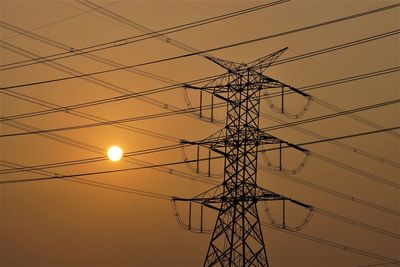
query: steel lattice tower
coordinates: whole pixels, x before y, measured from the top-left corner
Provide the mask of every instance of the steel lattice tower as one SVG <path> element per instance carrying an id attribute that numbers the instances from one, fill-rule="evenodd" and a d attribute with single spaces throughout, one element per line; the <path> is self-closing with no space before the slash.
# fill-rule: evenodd
<path id="1" fill-rule="evenodd" d="M 247 64 L 241 64 L 210 57 L 206 57 L 228 71 L 210 83 L 202 87 L 186 86 L 190 88 L 205 91 L 227 102 L 227 115 L 225 128 L 206 139 L 196 142 L 182 141 L 185 143 L 201 145 L 224 156 L 224 179 L 222 184 L 191 199 L 174 199 L 178 201 L 188 201 L 195 202 L 218 211 L 218 216 L 214 228 L 205 261 L 203 266 L 269 266 L 256 203 L 260 201 L 289 199 L 257 186 L 257 156 L 260 145 L 267 144 L 288 143 L 265 133 L 259 129 L 260 96 L 262 91 L 271 88 L 288 88 L 309 98 L 309 96 L 285 84 L 264 75 L 263 71 L 279 57 L 286 49 L 286 48 Z"/>

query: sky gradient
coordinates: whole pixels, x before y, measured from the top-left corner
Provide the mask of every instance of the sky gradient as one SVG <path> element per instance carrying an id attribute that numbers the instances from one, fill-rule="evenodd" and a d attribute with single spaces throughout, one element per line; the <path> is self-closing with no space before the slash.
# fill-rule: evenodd
<path id="1" fill-rule="evenodd" d="M 249 8 L 267 3 L 256 1 L 92 1 L 122 17 L 111 17 L 90 8 L 87 2 L 73 1 L 0 1 L 1 59 L 0 75 L 1 139 L 1 181 L 38 178 L 104 171 L 108 173 L 63 179 L 6 184 L 0 184 L 1 222 L 0 266 L 202 266 L 211 235 L 194 234 L 183 229 L 177 224 L 168 196 L 192 197 L 221 182 L 221 177 L 206 177 L 192 173 L 184 164 L 119 172 L 107 171 L 182 161 L 185 157 L 180 149 L 134 155 L 117 162 L 102 160 L 28 172 L 12 172 L 11 168 L 65 162 L 106 156 L 108 147 L 119 145 L 126 153 L 178 144 L 181 139 L 196 141 L 209 136 L 223 127 L 226 110 L 224 106 L 215 110 L 215 122 L 211 123 L 193 114 L 178 114 L 143 120 L 135 118 L 199 106 L 199 93 L 195 90 L 176 88 L 143 97 L 116 98 L 120 96 L 187 82 L 224 73 L 223 69 L 200 55 L 193 55 L 163 62 L 71 79 L 67 77 L 121 68 L 264 37 L 259 41 L 209 52 L 212 56 L 237 62 L 249 62 L 283 48 L 289 48 L 280 58 L 283 62 L 267 69 L 264 74 L 301 90 L 316 85 L 309 92 L 315 99 L 304 116 L 298 119 L 290 119 L 270 109 L 268 101 L 262 100 L 260 126 L 264 128 L 373 105 L 399 99 L 399 33 L 327 53 L 284 62 L 284 59 L 386 33 L 399 29 L 399 7 L 293 33 L 289 31 L 395 4 L 399 1 L 290 1 L 256 11 L 158 37 L 127 44 L 128 38 L 142 34 L 144 30 L 156 31 Z M 258 183 L 266 189 L 311 205 L 321 212 L 315 212 L 311 220 L 298 235 L 267 227 L 262 227 L 270 265 L 278 267 L 302 266 L 359 266 L 384 263 L 378 256 L 400 260 L 399 181 L 399 130 L 368 135 L 305 146 L 311 153 L 311 158 L 301 172 L 292 175 L 269 170 L 263 156 L 259 156 Z M 397 103 L 291 127 L 275 129 L 267 132 L 295 144 L 361 133 L 399 126 L 399 107 Z M 67 57 L 44 64 L 29 60 L 30 65 L 6 70 L 8 64 L 61 53 Z M 111 98 L 108 103 L 32 116 L 25 114 Z M 288 111 L 295 113 L 303 107 L 305 100 L 299 97 L 289 96 L 284 100 Z M 305 216 L 304 210 L 289 205 L 287 223 L 298 224 Z M 285 150 L 284 163 L 287 168 L 296 167 L 301 160 L 301 154 Z M 72 57 L 76 50 L 104 43 L 111 43 L 111 48 Z M 80 127 L 87 124 L 126 119 L 124 123 L 91 127 Z M 212 165 L 212 174 L 222 173 L 222 160 L 216 160 Z M 282 218 L 279 205 L 271 204 L 271 209 L 278 221 Z M 366 229 L 365 224 L 395 234 L 391 236 Z M 365 74 L 375 76 L 346 82 L 341 79 Z M 215 219 L 214 212 L 207 212 L 206 223 L 212 226 Z M 42 81 L 46 83 L 9 89 L 3 88 Z M 189 159 L 195 158 L 195 149 L 184 150 Z M 49 133 L 12 134 L 52 129 Z M 22 118 L 7 121 L 3 118 L 22 114 Z M 277 152 L 269 152 L 270 159 L 277 163 Z M 321 87 L 321 83 L 336 81 L 340 84 Z M 204 106 L 212 104 L 208 94 L 203 101 Z M 323 215 L 324 210 L 339 216 L 335 218 Z M 201 171 L 207 171 L 207 161 L 200 164 Z M 259 205 L 262 222 L 268 220 Z M 341 245 L 322 244 L 323 240 Z M 181 214 L 186 215 L 185 207 L 180 207 Z M 373 258 L 359 254 L 374 253 Z M 319 243 L 306 238 L 318 237 Z M 281 99 L 271 99 L 278 106 Z M 60 130 L 70 126 L 78 129 Z M 66 77 L 64 81 L 49 81 Z"/>

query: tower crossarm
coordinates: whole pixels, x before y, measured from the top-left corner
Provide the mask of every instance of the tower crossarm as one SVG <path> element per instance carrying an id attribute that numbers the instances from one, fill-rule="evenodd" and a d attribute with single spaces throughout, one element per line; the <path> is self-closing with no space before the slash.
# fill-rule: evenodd
<path id="1" fill-rule="evenodd" d="M 273 201 L 286 200 L 305 208 L 311 208 L 311 206 L 307 204 L 301 202 L 284 196 L 261 187 L 257 186 L 255 195 L 246 195 L 238 196 L 234 197 L 226 194 L 226 190 L 223 185 L 219 185 L 198 195 L 192 198 L 183 198 L 173 197 L 173 201 L 192 202 L 197 203 L 205 206 L 212 209 L 220 211 L 222 207 L 226 205 L 220 205 L 223 203 L 230 203 L 251 202 L 255 203 L 263 201 Z"/>
<path id="2" fill-rule="evenodd" d="M 262 76 L 262 81 L 263 87 L 264 89 L 271 88 L 287 88 L 294 92 L 295 93 L 302 95 L 302 96 L 307 98 L 311 100 L 312 96 L 292 86 L 279 81 L 270 77 L 263 75 Z"/>

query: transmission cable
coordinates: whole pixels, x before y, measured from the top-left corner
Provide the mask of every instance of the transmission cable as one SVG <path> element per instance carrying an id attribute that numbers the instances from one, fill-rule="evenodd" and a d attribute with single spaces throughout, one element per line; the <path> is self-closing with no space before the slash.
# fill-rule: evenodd
<path id="1" fill-rule="evenodd" d="M 347 251 L 351 253 L 365 256 L 392 263 L 398 262 L 397 260 L 388 258 L 383 256 L 365 251 L 344 245 L 324 239 L 320 238 L 307 234 L 291 231 L 272 226 L 264 222 L 259 222 L 262 226 L 271 228 L 271 229 L 284 232 L 304 239 L 310 240 L 315 242 Z M 87 185 L 109 190 L 137 195 L 150 198 L 169 201 L 175 197 L 170 195 L 147 191 L 134 189 L 128 187 L 118 186 L 100 182 L 94 181 L 89 180 L 81 178 L 67 179 L 66 181 L 75 182 L 81 184 Z M 344 218 L 353 222 L 353 220 L 340 216 L 340 218 Z"/>
<path id="2" fill-rule="evenodd" d="M 166 34 L 170 34 L 200 26 L 219 21 L 256 11 L 288 2 L 291 0 L 280 0 L 264 4 L 217 16 L 188 23 L 157 31 L 153 31 L 146 33 L 126 38 L 87 47 L 78 49 L 69 48 L 69 52 L 63 52 L 46 56 L 38 57 L 34 59 L 21 61 L 2 65 L 0 67 L 1 70 L 6 70 L 41 63 L 45 61 L 51 61 L 73 56 L 86 54 L 92 52 L 125 45 L 158 37 L 162 37 Z M 0 22 L 0 26 L 13 31 L 17 30 L 14 26 L 4 22 Z M 19 33 L 25 35 L 31 33 L 23 30 L 18 30 Z"/>
<path id="3" fill-rule="evenodd" d="M 96 175 L 112 173 L 119 172 L 123 172 L 137 170 L 164 167 L 183 164 L 184 163 L 193 163 L 193 162 L 209 160 L 209 158 L 200 158 L 200 159 L 171 162 L 159 164 L 145 165 L 139 167 L 135 167 L 119 169 L 91 172 L 82 173 L 65 175 L 60 176 L 56 175 L 53 177 L 37 178 L 32 178 L 16 180 L 4 180 L 0 182 L 0 184 L 14 183 L 29 182 L 39 181 L 53 179 L 59 179 L 75 177 Z M 372 132 L 365 132 L 351 135 L 351 137 L 347 136 L 342 136 L 328 139 L 329 141 L 349 138 L 353 138 L 359 136 L 378 133 L 376 130 Z M 378 131 L 381 132 L 395 130 L 399 129 L 400 127 L 400 126 L 394 127 Z M 319 140 L 317 141 L 313 141 L 312 144 L 327 142 L 324 140 Z M 216 159 L 223 158 L 223 156 L 215 156 L 210 159 Z M 266 149 L 262 151 L 265 151 L 275 150 L 279 148 L 274 148 L 270 149 Z M 304 144 L 297 144 L 297 146 L 301 146 Z"/>
<path id="4" fill-rule="evenodd" d="M 207 110 L 212 108 L 211 104 L 210 106 L 190 108 L 177 111 L 166 112 L 155 114 L 141 116 L 128 118 L 95 123 L 78 125 L 58 128 L 48 129 L 36 131 L 23 132 L 15 133 L 4 134 L 0 134 L 0 138 L 21 136 L 34 134 L 54 132 L 76 130 L 95 127 L 112 125 L 117 124 L 123 123 L 140 121 L 144 120 L 155 119 L 168 116 L 173 116 L 185 113 L 191 113 L 199 111 L 200 109 Z M 328 119 L 340 116 L 351 114 L 351 113 L 364 111 L 395 104 L 399 103 L 400 99 L 395 99 L 397 100 L 393 100 L 353 109 L 325 115 L 307 119 L 294 122 L 287 123 L 275 126 L 272 126 L 262 129 L 266 131 L 270 131 L 302 124 L 320 121 L 321 120 Z M 218 106 L 226 106 L 222 104 Z"/>
<path id="5" fill-rule="evenodd" d="M 324 22 L 279 33 L 271 35 L 261 37 L 245 41 L 230 44 L 222 46 L 191 53 L 150 61 L 127 66 L 118 68 L 115 68 L 99 71 L 72 76 L 34 82 L 8 86 L 0 87 L 0 90 L 6 90 L 19 88 L 38 85 L 69 80 L 73 79 L 108 73 L 126 69 L 145 66 L 184 58 L 196 55 L 225 49 L 248 44 L 272 38 L 284 35 L 324 26 L 335 23 L 356 18 L 380 12 L 399 7 L 400 3 L 399 3 L 371 10 L 365 12 L 359 13 L 344 17 Z"/>
<path id="6" fill-rule="evenodd" d="M 98 147 L 82 142 L 53 133 L 48 133 L 46 134 L 38 134 L 44 137 L 58 142 L 78 148 L 97 154 L 104 155 L 105 151 Z M 183 178 L 191 180 L 205 182 L 203 183 L 213 184 L 212 180 L 205 178 L 200 178 L 194 175 L 188 174 L 184 172 L 170 168 L 154 168 L 158 171 L 170 175 L 172 174 Z M 37 130 L 39 129 L 19 122 L 7 122 L 5 123 L 10 125 L 10 126 L 24 130 Z M 152 163 L 143 160 L 127 158 L 122 159 L 130 163 L 142 166 L 146 166 Z M 58 173 L 54 173 L 54 177 L 58 175 Z"/>
<path id="7" fill-rule="evenodd" d="M 331 187 L 327 187 L 305 180 L 299 178 L 295 176 L 280 172 L 273 171 L 265 166 L 261 165 L 259 168 L 263 171 L 268 173 L 271 175 L 275 175 L 285 179 L 289 181 L 324 193 L 344 200 L 374 209 L 381 212 L 395 216 L 400 216 L 400 211 L 396 209 L 392 209 L 372 202 L 355 197 L 333 189 Z"/>
<path id="8" fill-rule="evenodd" d="M 378 129 L 383 127 L 375 123 L 369 122 L 369 121 L 355 115 L 354 115 L 351 117 L 363 123 L 365 123 L 373 127 Z M 390 132 L 387 133 L 397 136 L 395 137 L 400 137 L 400 135 L 396 133 Z M 155 101 L 149 98 L 147 98 L 145 99 L 149 101 L 146 101 L 144 102 Z M 158 100 L 158 103 L 156 100 L 156 103 L 151 103 L 156 105 L 156 106 L 160 104 Z M 18 94 L 21 96 L 22 98 L 22 94 Z M 110 88 L 114 90 L 116 89 L 112 88 Z M 38 103 L 38 101 L 34 101 L 37 103 Z M 118 127 L 122 127 L 120 126 L 115 126 Z M 311 89 L 313 88 L 309 88 L 307 89 Z M 51 43 L 54 44 L 54 42 Z M 336 109 L 338 109 L 337 106 Z M 326 83 L 325 85 L 327 85 Z M 1 92 L 3 92 L 2 90 Z M 16 94 L 15 92 L 14 94 Z M 86 117 L 87 119 L 87 116 Z"/>
<path id="9" fill-rule="evenodd" d="M 111 98 L 107 99 L 99 100 L 99 102 L 95 102 L 95 101 L 72 105 L 63 107 L 40 111 L 16 115 L 6 117 L 2 117 L 0 120 L 13 119 L 29 117 L 39 115 L 47 114 L 55 112 L 61 112 L 65 109 L 71 110 L 76 108 L 85 107 L 91 103 L 95 104 L 108 103 L 114 101 L 118 101 L 118 99 Z M 181 88 L 185 83 L 180 83 L 176 82 L 170 86 L 172 87 L 163 87 L 157 88 L 135 93 L 125 94 L 120 97 L 123 99 L 127 99 L 139 97 L 142 94 L 146 95 L 151 93 L 162 92 L 173 89 L 177 88 Z M 304 58 L 329 52 L 333 51 L 328 48 L 323 49 L 299 55 L 279 61 L 276 61 L 281 64 L 304 59 Z M 326 86 L 340 84 L 348 80 L 349 77 L 338 79 L 338 80 L 315 84 L 304 87 L 302 88 L 307 89 L 314 89 L 319 86 Z M 391 71 L 398 71 L 398 69 L 389 68 L 389 69 L 382 70 L 363 74 L 358 76 L 359 78 L 366 78 L 391 73 Z M 376 40 L 376 36 L 390 36 L 385 33 L 365 38 L 371 40 Z M 346 47 L 345 44 L 342 44 L 334 47 L 339 47 L 339 49 Z M 218 76 L 211 76 L 210 79 L 217 77 Z M 397 35 L 400 31 L 400 30 L 396 30 Z M 349 43 L 354 43 L 358 41 L 354 41 Z M 187 85 L 192 82 L 186 82 Z M 13 52 L 18 53 L 14 49 Z M 290 58 L 290 62 L 286 60 Z M 357 76 L 353 76 L 352 78 L 356 78 Z M 326 51 L 322 52 L 317 53 L 319 51 Z M 207 78 L 204 78 L 206 82 Z M 6 92 L 2 92 L 3 94 Z"/>
<path id="10" fill-rule="evenodd" d="M 377 155 L 373 154 L 362 149 L 358 148 L 355 147 L 342 142 L 336 141 L 332 141 L 331 144 L 335 145 L 341 148 L 354 153 L 360 154 L 360 155 L 379 162 L 383 164 L 386 164 L 395 168 L 400 168 L 400 163 L 396 161 L 390 160 Z M 329 137 L 317 133 L 302 127 L 298 126 L 292 126 L 292 130 L 293 129 L 306 135 L 311 136 L 317 139 L 325 139 Z M 277 123 L 282 124 L 286 123 L 286 121 L 282 120 L 263 112 L 260 112 L 260 116 Z"/>
<path id="11" fill-rule="evenodd" d="M 5 174 L 18 172 L 22 172 L 34 170 L 41 170 L 49 168 L 62 167 L 75 165 L 80 164 L 85 164 L 108 160 L 107 157 L 103 156 L 101 157 L 95 157 L 83 159 L 52 163 L 25 167 L 0 170 L 0 174 Z M 399 127 L 393 127 L 382 130 L 378 130 L 365 132 L 354 134 L 331 138 L 326 138 L 321 140 L 311 141 L 299 144 L 299 146 L 311 145 L 320 143 L 325 142 L 334 142 L 332 141 L 347 139 L 361 136 L 381 133 L 385 131 L 390 131 L 399 129 Z M 183 147 L 192 146 L 189 144 L 175 144 L 173 145 L 164 146 L 160 147 L 150 148 L 142 150 L 129 152 L 124 153 L 124 157 L 130 157 L 144 155 L 152 153 L 156 153 L 160 152 L 171 151 Z M 268 149 L 271 150 L 276 150 L 274 149 Z"/>
<path id="12" fill-rule="evenodd" d="M 396 210 L 393 210 L 383 206 L 378 205 L 374 203 L 354 197 L 332 189 L 328 188 L 294 177 L 281 173 L 278 174 L 278 175 L 292 182 L 297 183 L 334 196 L 355 203 L 384 212 L 391 215 L 400 216 L 400 212 Z M 60 142 L 80 148 L 89 151 L 96 153 L 104 154 L 101 149 L 89 145 L 75 140 L 54 134 L 50 134 L 43 135 L 43 136 L 54 140 Z M 166 170 L 164 169 L 155 169 L 158 171 L 165 173 L 174 175 L 180 177 L 193 180 L 204 183 L 213 184 L 213 182 L 208 180 L 195 178 L 179 171 L 171 169 Z M 19 127 L 23 129 L 27 127 L 31 130 L 34 129 L 27 126 L 19 122 L 20 125 L 13 127 Z M 265 166 L 261 166 L 261 170 L 262 169 L 269 171 Z M 146 163 L 145 161 L 141 161 L 142 163 Z M 331 138 L 329 142 L 333 141 Z M 54 175 L 58 175 L 55 172 Z"/>
<path id="13" fill-rule="evenodd" d="M 400 33 L 400 29 L 390 31 L 386 32 L 375 35 L 370 36 L 349 42 L 344 43 L 326 48 L 310 52 L 305 53 L 301 55 L 298 55 L 282 59 L 279 59 L 271 64 L 271 66 L 273 66 L 287 63 L 315 56 L 331 52 L 350 47 L 366 43 L 388 37 L 396 35 Z"/>
<path id="14" fill-rule="evenodd" d="M 333 247 L 344 250 L 351 253 L 360 255 L 380 260 L 386 262 L 390 263 L 395 262 L 399 262 L 397 261 L 399 260 L 386 257 L 373 253 L 358 249 L 331 241 L 325 239 L 314 237 L 314 236 L 298 232 L 285 230 L 280 228 L 275 227 L 261 221 L 261 225 L 269 228 L 289 234 L 298 237 L 316 242 L 320 244 L 321 244 Z"/>

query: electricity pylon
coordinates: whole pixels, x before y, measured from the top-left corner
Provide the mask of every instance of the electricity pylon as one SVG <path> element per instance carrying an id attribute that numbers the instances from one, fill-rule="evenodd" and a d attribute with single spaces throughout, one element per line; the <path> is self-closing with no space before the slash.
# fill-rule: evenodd
<path id="1" fill-rule="evenodd" d="M 203 266 L 269 266 L 257 207 L 257 203 L 261 201 L 278 200 L 292 200 L 257 185 L 257 156 L 260 145 L 271 144 L 285 144 L 300 150 L 305 150 L 268 134 L 259 129 L 259 122 L 260 100 L 262 91 L 271 88 L 282 88 L 282 103 L 283 105 L 284 87 L 311 100 L 310 96 L 294 88 L 279 81 L 266 76 L 262 73 L 288 48 L 286 48 L 246 64 L 232 62 L 211 57 L 207 58 L 225 69 L 226 73 L 202 87 L 196 87 L 189 85 L 185 87 L 207 92 L 227 103 L 227 114 L 225 128 L 205 139 L 197 142 L 183 141 L 183 143 L 200 145 L 224 156 L 224 179 L 222 184 L 190 199 L 175 198 L 174 201 L 190 201 L 218 211 L 218 215 L 205 260 Z M 285 109 L 282 105 L 282 114 Z"/>

